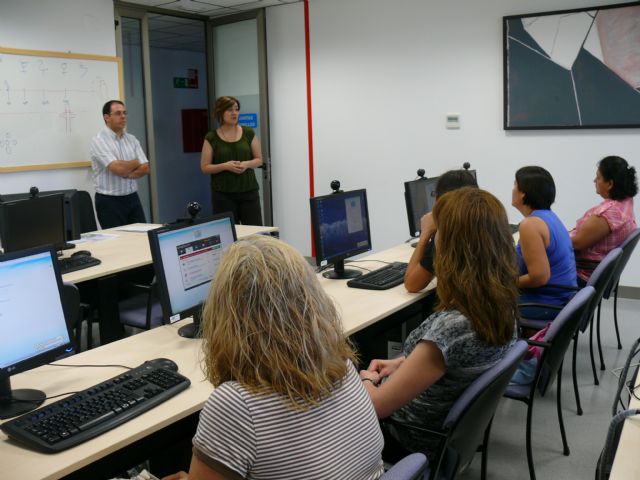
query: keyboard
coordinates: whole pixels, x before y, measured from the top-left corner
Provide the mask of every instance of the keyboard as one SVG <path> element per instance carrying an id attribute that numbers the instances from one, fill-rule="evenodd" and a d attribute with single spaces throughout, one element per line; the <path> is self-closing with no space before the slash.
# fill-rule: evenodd
<path id="1" fill-rule="evenodd" d="M 396 286 L 403 283 L 404 275 L 407 267 L 407 263 L 399 262 L 395 262 L 383 267 L 350 280 L 346 283 L 349 287 L 356 288 L 376 290 L 385 290 Z"/>
<path id="2" fill-rule="evenodd" d="M 101 260 L 90 256 L 79 255 L 74 257 L 60 258 L 58 260 L 61 274 L 64 274 L 87 268 L 101 264 Z"/>
<path id="3" fill-rule="evenodd" d="M 176 365 L 168 359 L 156 359 L 144 363 L 133 369 L 87 389 L 23 415 L 0 425 L 0 429 L 11 438 L 30 448 L 47 453 L 63 451 L 97 436 L 143 413 L 174 396 L 190 386 L 190 380 L 174 371 Z"/>

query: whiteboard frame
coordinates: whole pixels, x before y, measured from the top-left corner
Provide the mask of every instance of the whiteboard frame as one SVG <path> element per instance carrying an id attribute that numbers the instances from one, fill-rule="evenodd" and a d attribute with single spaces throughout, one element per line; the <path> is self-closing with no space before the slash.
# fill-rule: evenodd
<path id="1" fill-rule="evenodd" d="M 85 54 L 68 52 L 45 51 L 9 48 L 0 46 L 0 54 L 34 56 L 88 60 L 111 62 L 116 63 L 118 72 L 118 80 L 119 92 L 118 99 L 124 102 L 124 86 L 122 58 L 115 56 L 109 56 Z M 6 167 L 0 167 L 0 173 L 61 169 L 78 168 L 84 168 L 92 166 L 90 161 L 84 161 L 57 163 L 26 165 Z"/>

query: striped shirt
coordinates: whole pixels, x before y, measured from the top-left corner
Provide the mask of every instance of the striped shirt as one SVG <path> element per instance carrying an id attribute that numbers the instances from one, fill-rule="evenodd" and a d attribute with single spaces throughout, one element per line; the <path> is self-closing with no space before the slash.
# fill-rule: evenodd
<path id="1" fill-rule="evenodd" d="M 106 195 L 117 196 L 128 195 L 137 192 L 137 183 L 135 179 L 123 178 L 109 171 L 107 165 L 116 160 L 132 160 L 136 159 L 142 164 L 148 162 L 139 142 L 133 135 L 125 133 L 120 137 L 105 125 L 101 131 L 92 139 L 90 146 L 94 185 L 96 192 Z"/>
<path id="2" fill-rule="evenodd" d="M 196 434 L 193 440 L 195 456 L 205 464 L 229 478 L 290 480 L 295 479 L 377 479 L 384 472 L 381 456 L 383 439 L 373 406 L 353 365 L 349 362 L 347 375 L 330 396 L 322 400 L 319 405 L 306 410 L 294 410 L 277 394 L 254 394 L 237 382 L 225 382 L 213 391 L 202 410 Z"/>

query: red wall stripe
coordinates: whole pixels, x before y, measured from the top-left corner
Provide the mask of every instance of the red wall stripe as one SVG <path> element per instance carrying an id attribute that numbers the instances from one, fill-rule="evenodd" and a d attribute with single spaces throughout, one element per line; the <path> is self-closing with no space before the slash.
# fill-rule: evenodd
<path id="1" fill-rule="evenodd" d="M 306 81 L 307 112 L 308 142 L 309 174 L 309 187 L 310 197 L 314 197 L 314 167 L 313 144 L 312 113 L 311 83 L 310 62 L 310 39 L 309 16 L 309 7 L 308 0 L 304 0 L 304 16 L 305 38 Z M 311 237 L 312 241 L 311 250 L 312 256 L 315 256 L 315 247 L 312 233 Z"/>

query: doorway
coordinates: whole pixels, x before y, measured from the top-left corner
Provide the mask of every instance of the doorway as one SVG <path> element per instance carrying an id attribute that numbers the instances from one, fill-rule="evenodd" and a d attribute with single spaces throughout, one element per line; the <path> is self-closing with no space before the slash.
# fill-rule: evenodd
<path id="1" fill-rule="evenodd" d="M 131 9 L 118 6 L 115 13 L 118 21 L 117 52 L 123 58 L 125 101 L 130 113 L 128 131 L 139 139 L 151 163 L 151 173 L 148 180 L 139 183 L 139 192 L 148 217 L 157 223 L 168 223 L 186 215 L 187 204 L 193 201 L 200 202 L 203 216 L 211 213 L 210 178 L 200 172 L 200 153 L 205 131 L 215 127 L 212 116 L 215 97 L 231 94 L 239 99 L 242 107 L 240 124 L 253 127 L 262 144 L 263 168 L 256 171 L 261 193 L 264 225 L 272 225 L 270 166 L 266 77 L 266 50 L 264 38 L 264 10 L 250 12 L 237 16 L 219 18 L 212 22 L 203 16 L 159 13 L 158 9 Z"/>

